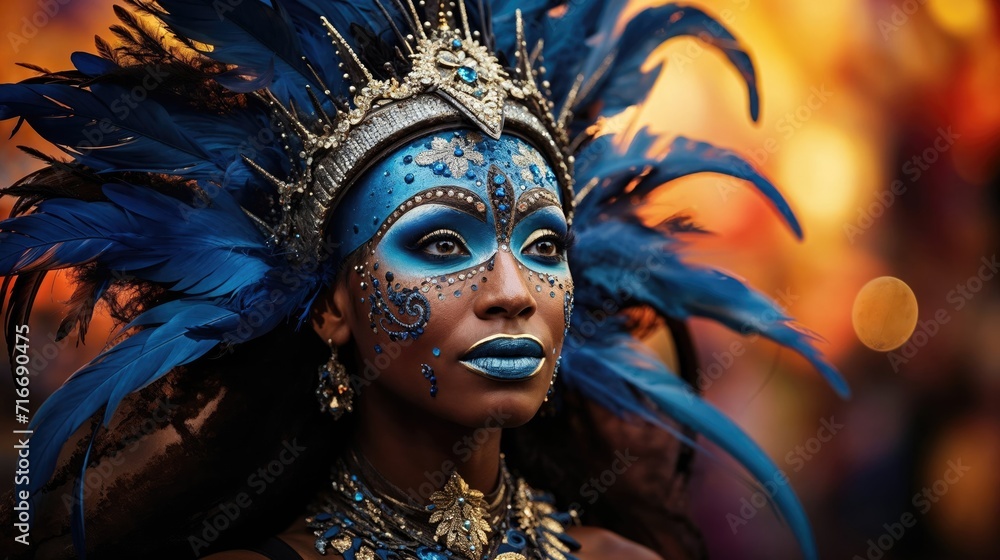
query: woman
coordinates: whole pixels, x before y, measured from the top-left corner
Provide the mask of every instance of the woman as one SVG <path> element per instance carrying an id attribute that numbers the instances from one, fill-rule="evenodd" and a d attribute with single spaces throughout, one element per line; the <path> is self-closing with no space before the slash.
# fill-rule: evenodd
<path id="1" fill-rule="evenodd" d="M 686 266 L 677 258 L 677 234 L 695 229 L 683 216 L 637 217 L 647 194 L 668 180 L 699 171 L 724 172 L 750 181 L 770 199 L 797 235 L 800 227 L 775 189 L 736 155 L 684 138 L 662 148 L 643 130 L 628 142 L 598 135 L 601 123 L 644 99 L 656 75 L 637 71 L 651 50 L 670 37 L 692 33 L 723 50 L 748 81 L 752 116 L 758 114 L 752 64 L 727 31 L 697 8 L 670 6 L 648 9 L 614 32 L 624 1 L 533 2 L 518 10 L 506 3 L 379 2 L 136 0 L 136 11 L 164 23 L 168 36 L 122 9 L 118 50 L 99 40 L 100 57 L 75 53 L 76 70 L 0 87 L 0 117 L 21 117 L 75 159 L 51 164 L 5 191 L 22 198 L 0 230 L 0 271 L 15 279 L 9 294 L 8 337 L 26 320 L 36 287 L 48 269 L 76 268 L 79 288 L 59 335 L 85 329 L 95 302 L 104 300 L 123 326 L 119 339 L 46 401 L 34 418 L 32 492 L 40 555 L 69 556 L 66 511 L 71 510 L 74 547 L 98 556 L 310 557 L 529 558 L 698 557 L 705 551 L 682 508 L 692 429 L 720 444 L 763 481 L 777 469 L 753 443 L 674 374 L 637 338 L 668 325 L 684 352 L 683 318 L 706 315 L 744 333 L 761 333 L 804 354 L 845 394 L 843 381 L 770 301 L 720 272 Z M 784 487 L 774 497 L 809 556 L 814 556 L 809 529 L 794 494 Z M 587 478 L 609 468 L 623 476 L 614 486 L 588 485 Z M 326 418 L 302 404 L 314 393 Z M 166 407 L 165 421 L 145 422 Z"/>

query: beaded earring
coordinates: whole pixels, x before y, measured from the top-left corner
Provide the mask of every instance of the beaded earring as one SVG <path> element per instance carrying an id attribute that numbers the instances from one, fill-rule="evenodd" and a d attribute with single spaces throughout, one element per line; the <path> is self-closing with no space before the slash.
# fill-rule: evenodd
<path id="1" fill-rule="evenodd" d="M 332 344 L 332 340 L 328 340 L 331 350 L 330 359 L 318 370 L 319 384 L 316 390 L 316 395 L 320 403 L 320 411 L 329 412 L 336 420 L 353 410 L 354 390 L 350 383 L 349 375 L 345 367 L 338 359 L 337 348 Z"/>

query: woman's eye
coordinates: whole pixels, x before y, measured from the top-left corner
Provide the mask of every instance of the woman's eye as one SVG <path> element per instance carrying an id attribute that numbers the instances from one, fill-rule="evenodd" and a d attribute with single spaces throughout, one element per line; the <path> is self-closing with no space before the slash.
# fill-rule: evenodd
<path id="1" fill-rule="evenodd" d="M 538 230 L 531 235 L 526 242 L 522 251 L 523 254 L 553 260 L 562 258 L 565 245 L 563 237 L 551 230 Z"/>
<path id="2" fill-rule="evenodd" d="M 420 238 L 414 246 L 417 250 L 434 257 L 442 257 L 468 255 L 467 245 L 461 235 L 451 230 L 437 230 L 426 235 Z"/>
<path id="3" fill-rule="evenodd" d="M 531 247 L 529 252 L 542 256 L 558 256 L 559 253 L 558 248 L 554 241 L 550 240 L 539 240 Z"/>

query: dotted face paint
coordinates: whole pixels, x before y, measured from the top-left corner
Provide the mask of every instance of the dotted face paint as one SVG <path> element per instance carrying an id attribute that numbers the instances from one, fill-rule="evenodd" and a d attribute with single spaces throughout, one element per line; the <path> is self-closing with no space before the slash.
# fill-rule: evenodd
<path id="1" fill-rule="evenodd" d="M 555 176 L 539 152 L 518 138 L 505 136 L 497 141 L 468 130 L 443 133 L 405 146 L 370 170 L 345 201 L 352 211 L 339 217 L 337 224 L 348 248 L 367 235 L 362 243 L 364 260 L 355 270 L 368 312 L 369 326 L 375 334 L 383 333 L 391 341 L 415 339 L 423 334 L 435 307 L 449 300 L 475 297 L 490 281 L 498 253 L 512 254 L 536 303 L 562 306 L 566 328 L 572 303 L 572 283 L 565 257 L 568 229 Z M 382 217 L 376 224 L 369 223 L 366 216 Z M 438 390 L 434 379 L 432 395 Z"/>

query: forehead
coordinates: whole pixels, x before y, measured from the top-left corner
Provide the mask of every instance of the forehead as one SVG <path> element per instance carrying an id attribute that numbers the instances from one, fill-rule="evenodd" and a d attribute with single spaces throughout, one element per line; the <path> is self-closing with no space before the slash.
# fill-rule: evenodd
<path id="1" fill-rule="evenodd" d="M 373 237 L 383 223 L 394 212 L 412 202 L 415 197 L 434 187 L 459 187 L 474 194 L 483 201 L 496 200 L 495 191 L 501 185 L 497 175 L 503 175 L 502 192 L 514 200 L 527 191 L 543 189 L 562 202 L 555 174 L 540 152 L 521 139 L 507 134 L 496 140 L 471 130 L 455 130 L 430 135 L 411 142 L 396 150 L 366 172 L 350 190 L 337 209 L 337 221 L 332 225 L 341 243 L 341 257 L 345 256 Z"/>

